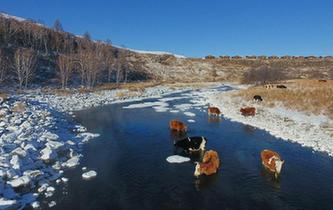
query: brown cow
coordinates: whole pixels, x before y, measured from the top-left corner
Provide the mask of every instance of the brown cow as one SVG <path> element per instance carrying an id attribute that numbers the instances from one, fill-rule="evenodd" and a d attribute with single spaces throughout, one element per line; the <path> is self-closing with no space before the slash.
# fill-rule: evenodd
<path id="1" fill-rule="evenodd" d="M 221 113 L 220 109 L 217 107 L 208 107 L 208 115 L 219 116 Z"/>
<path id="2" fill-rule="evenodd" d="M 261 152 L 261 158 L 263 166 L 268 170 L 274 173 L 276 178 L 277 178 L 281 171 L 282 167 L 283 163 L 284 165 L 284 160 L 281 160 L 281 158 L 279 154 L 271 150 L 268 150 L 266 149 Z"/>
<path id="3" fill-rule="evenodd" d="M 170 129 L 173 130 L 177 131 L 178 132 L 187 132 L 187 127 L 183 122 L 176 120 L 171 120 L 169 123 Z"/>
<path id="4" fill-rule="evenodd" d="M 256 113 L 256 108 L 254 107 L 243 107 L 245 108 L 241 108 L 240 111 L 242 115 L 247 116 L 254 116 Z"/>
<path id="5" fill-rule="evenodd" d="M 198 176 L 203 174 L 207 175 L 211 175 L 217 172 L 218 169 L 220 164 L 219 157 L 217 152 L 213 150 L 210 150 L 205 152 L 202 163 L 197 163 L 195 169 L 194 176 L 198 177 Z"/>

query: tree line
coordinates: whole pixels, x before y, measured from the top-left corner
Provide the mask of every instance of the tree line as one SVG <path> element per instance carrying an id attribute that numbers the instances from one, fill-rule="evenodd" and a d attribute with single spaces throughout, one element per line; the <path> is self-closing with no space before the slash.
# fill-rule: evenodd
<path id="1" fill-rule="evenodd" d="M 16 81 L 19 88 L 27 88 L 35 76 L 39 63 L 40 58 L 45 57 L 55 63 L 55 68 L 57 77 L 62 88 L 66 88 L 74 78 L 74 75 L 78 75 L 80 79 L 80 84 L 88 88 L 94 87 L 99 81 L 120 83 L 121 82 L 127 82 L 129 73 L 133 66 L 128 60 L 130 51 L 122 49 L 114 48 L 109 41 L 104 42 L 91 40 L 90 34 L 87 32 L 81 37 L 64 31 L 60 21 L 56 20 L 53 27 L 49 28 L 41 24 L 34 21 L 26 20 L 22 21 L 6 17 L 0 14 L 0 84 L 10 80 Z"/>

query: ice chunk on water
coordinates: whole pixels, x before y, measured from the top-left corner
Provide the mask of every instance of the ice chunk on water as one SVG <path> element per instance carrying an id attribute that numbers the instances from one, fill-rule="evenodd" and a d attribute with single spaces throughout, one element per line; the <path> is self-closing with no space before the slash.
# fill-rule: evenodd
<path id="1" fill-rule="evenodd" d="M 93 178 L 97 176 L 97 172 L 92 170 L 89 171 L 82 174 L 82 176 L 83 179 L 89 179 Z"/>
<path id="2" fill-rule="evenodd" d="M 184 115 L 191 117 L 195 117 L 197 115 L 195 113 L 191 112 L 184 112 Z"/>
<path id="3" fill-rule="evenodd" d="M 177 155 L 172 155 L 174 156 L 169 156 L 166 160 L 170 163 L 181 163 L 190 161 L 190 158 Z"/>

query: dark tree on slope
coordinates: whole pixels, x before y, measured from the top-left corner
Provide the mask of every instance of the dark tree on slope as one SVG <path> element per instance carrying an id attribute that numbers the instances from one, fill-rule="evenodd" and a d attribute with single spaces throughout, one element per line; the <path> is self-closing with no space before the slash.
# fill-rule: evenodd
<path id="1" fill-rule="evenodd" d="M 86 40 L 91 40 L 91 36 L 89 32 L 87 31 L 83 34 L 83 38 L 88 39 Z"/>
<path id="2" fill-rule="evenodd" d="M 63 32 L 64 31 L 61 23 L 59 19 L 56 19 L 53 26 L 53 29 L 58 32 Z"/>
<path id="3" fill-rule="evenodd" d="M 36 54 L 32 49 L 20 48 L 18 49 L 17 49 L 14 56 L 15 62 L 15 68 L 17 76 L 19 83 L 19 87 L 21 90 L 23 86 L 23 84 L 26 89 L 29 82 L 30 82 L 34 74 L 34 73 L 36 66 L 37 59 Z"/>
<path id="4" fill-rule="evenodd" d="M 7 68 L 8 70 L 9 62 L 7 55 L 6 57 L 4 50 L 2 49 L 0 49 L 0 83 L 2 83 L 5 79 Z"/>

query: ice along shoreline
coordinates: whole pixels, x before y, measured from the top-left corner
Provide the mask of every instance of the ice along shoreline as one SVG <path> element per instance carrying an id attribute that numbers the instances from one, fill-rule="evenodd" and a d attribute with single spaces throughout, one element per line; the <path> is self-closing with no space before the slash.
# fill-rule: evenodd
<path id="1" fill-rule="evenodd" d="M 35 92 L 27 94 L 17 95 L 13 95 L 1 102 L 0 109 L 0 209 L 15 208 L 21 209 L 28 205 L 36 208 L 41 205 L 37 199 L 40 198 L 51 198 L 55 191 L 54 184 L 65 184 L 69 181 L 64 175 L 64 170 L 78 166 L 80 163 L 82 146 L 90 140 L 98 137 L 98 134 L 89 133 L 83 126 L 75 124 L 70 116 L 72 112 L 93 107 L 115 103 L 125 102 L 138 101 L 148 98 L 161 97 L 166 94 L 170 94 L 184 91 L 189 89 L 176 89 L 164 86 L 156 86 L 158 87 L 147 88 L 143 91 L 113 90 L 79 94 L 75 94 L 67 96 L 59 96 Z M 50 201 L 47 205 L 52 206 L 56 205 L 55 201 Z"/>

